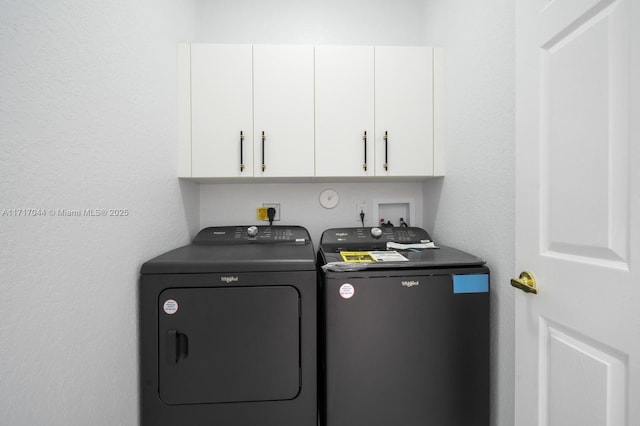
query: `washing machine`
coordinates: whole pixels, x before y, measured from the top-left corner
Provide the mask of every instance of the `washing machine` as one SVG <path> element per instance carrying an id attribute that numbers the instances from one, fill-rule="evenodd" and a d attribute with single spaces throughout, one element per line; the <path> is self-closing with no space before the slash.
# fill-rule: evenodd
<path id="1" fill-rule="evenodd" d="M 317 426 L 317 277 L 315 252 L 307 230 L 293 226 L 234 226 L 230 227 L 209 227 L 200 231 L 191 244 L 158 256 L 142 265 L 139 286 L 140 382 L 141 426 Z"/>
<path id="2" fill-rule="evenodd" d="M 321 302 L 320 315 L 320 412 L 322 426 L 390 426 L 489 426 L 489 270 L 482 259 L 457 249 L 434 244 L 426 230 L 414 227 L 388 227 L 384 228 L 343 228 L 326 230 L 322 235 L 318 253 Z"/>

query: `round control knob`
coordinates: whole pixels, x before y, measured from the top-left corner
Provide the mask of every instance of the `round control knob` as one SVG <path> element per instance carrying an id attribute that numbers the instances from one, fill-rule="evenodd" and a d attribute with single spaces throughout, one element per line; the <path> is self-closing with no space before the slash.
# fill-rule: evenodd
<path id="1" fill-rule="evenodd" d="M 253 237 L 257 236 L 258 232 L 258 227 L 256 226 L 250 226 L 247 230 L 247 232 L 248 236 Z"/>
<path id="2" fill-rule="evenodd" d="M 370 232 L 372 237 L 376 238 L 377 240 L 382 235 L 382 231 L 381 229 L 377 227 L 373 227 Z"/>

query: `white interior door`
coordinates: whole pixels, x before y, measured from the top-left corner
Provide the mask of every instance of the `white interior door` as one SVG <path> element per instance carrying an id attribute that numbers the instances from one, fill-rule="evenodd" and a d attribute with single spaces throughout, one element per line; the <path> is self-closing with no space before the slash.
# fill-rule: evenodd
<path id="1" fill-rule="evenodd" d="M 640 161 L 640 107 L 640 2 L 632 0 L 518 0 L 516 4 L 517 58 L 517 139 L 516 270 L 529 270 L 536 276 L 538 295 L 516 291 L 516 425 L 588 426 L 593 425 L 640 425 L 640 176 L 637 165 Z"/>

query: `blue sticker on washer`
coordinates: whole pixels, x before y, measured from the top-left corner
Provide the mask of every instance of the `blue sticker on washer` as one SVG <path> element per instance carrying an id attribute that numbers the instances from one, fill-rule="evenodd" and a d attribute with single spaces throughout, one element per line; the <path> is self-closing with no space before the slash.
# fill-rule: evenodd
<path id="1" fill-rule="evenodd" d="M 467 274 L 463 275 L 453 275 L 453 293 L 485 293 L 489 291 L 489 278 L 488 274 Z"/>

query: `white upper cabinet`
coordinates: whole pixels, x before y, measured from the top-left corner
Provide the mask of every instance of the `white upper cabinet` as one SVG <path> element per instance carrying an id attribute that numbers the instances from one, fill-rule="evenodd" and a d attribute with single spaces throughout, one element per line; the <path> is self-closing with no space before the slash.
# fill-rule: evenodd
<path id="1" fill-rule="evenodd" d="M 316 46 L 315 51 L 315 76 L 316 156 L 316 176 L 374 176 L 374 50 L 373 46 Z"/>
<path id="2" fill-rule="evenodd" d="M 259 177 L 301 177 L 314 175 L 314 67 L 313 46 L 280 46 L 256 45 L 253 52 L 254 114 L 254 176 Z"/>
<path id="3" fill-rule="evenodd" d="M 432 176 L 440 172 L 439 151 L 440 137 L 435 125 L 434 110 L 435 96 L 434 85 L 439 83 L 442 74 L 439 69 L 434 69 L 434 48 L 428 47 L 317 46 L 316 51 L 316 176 L 399 176 L 410 177 Z M 440 59 L 441 51 L 435 50 L 436 57 Z"/>
<path id="4" fill-rule="evenodd" d="M 429 47 L 258 45 L 179 44 L 178 48 L 179 176 L 197 178 L 361 177 L 376 176 L 424 177 L 442 174 L 442 126 L 443 50 Z"/>
<path id="5" fill-rule="evenodd" d="M 226 45 L 192 44 L 191 52 L 191 177 L 253 177 L 253 129 L 252 92 L 252 45 Z"/>
<path id="6" fill-rule="evenodd" d="M 376 129 L 375 142 L 375 175 L 380 176 L 425 176 L 434 175 L 434 157 L 433 48 L 429 47 L 375 47 L 375 125 Z"/>

